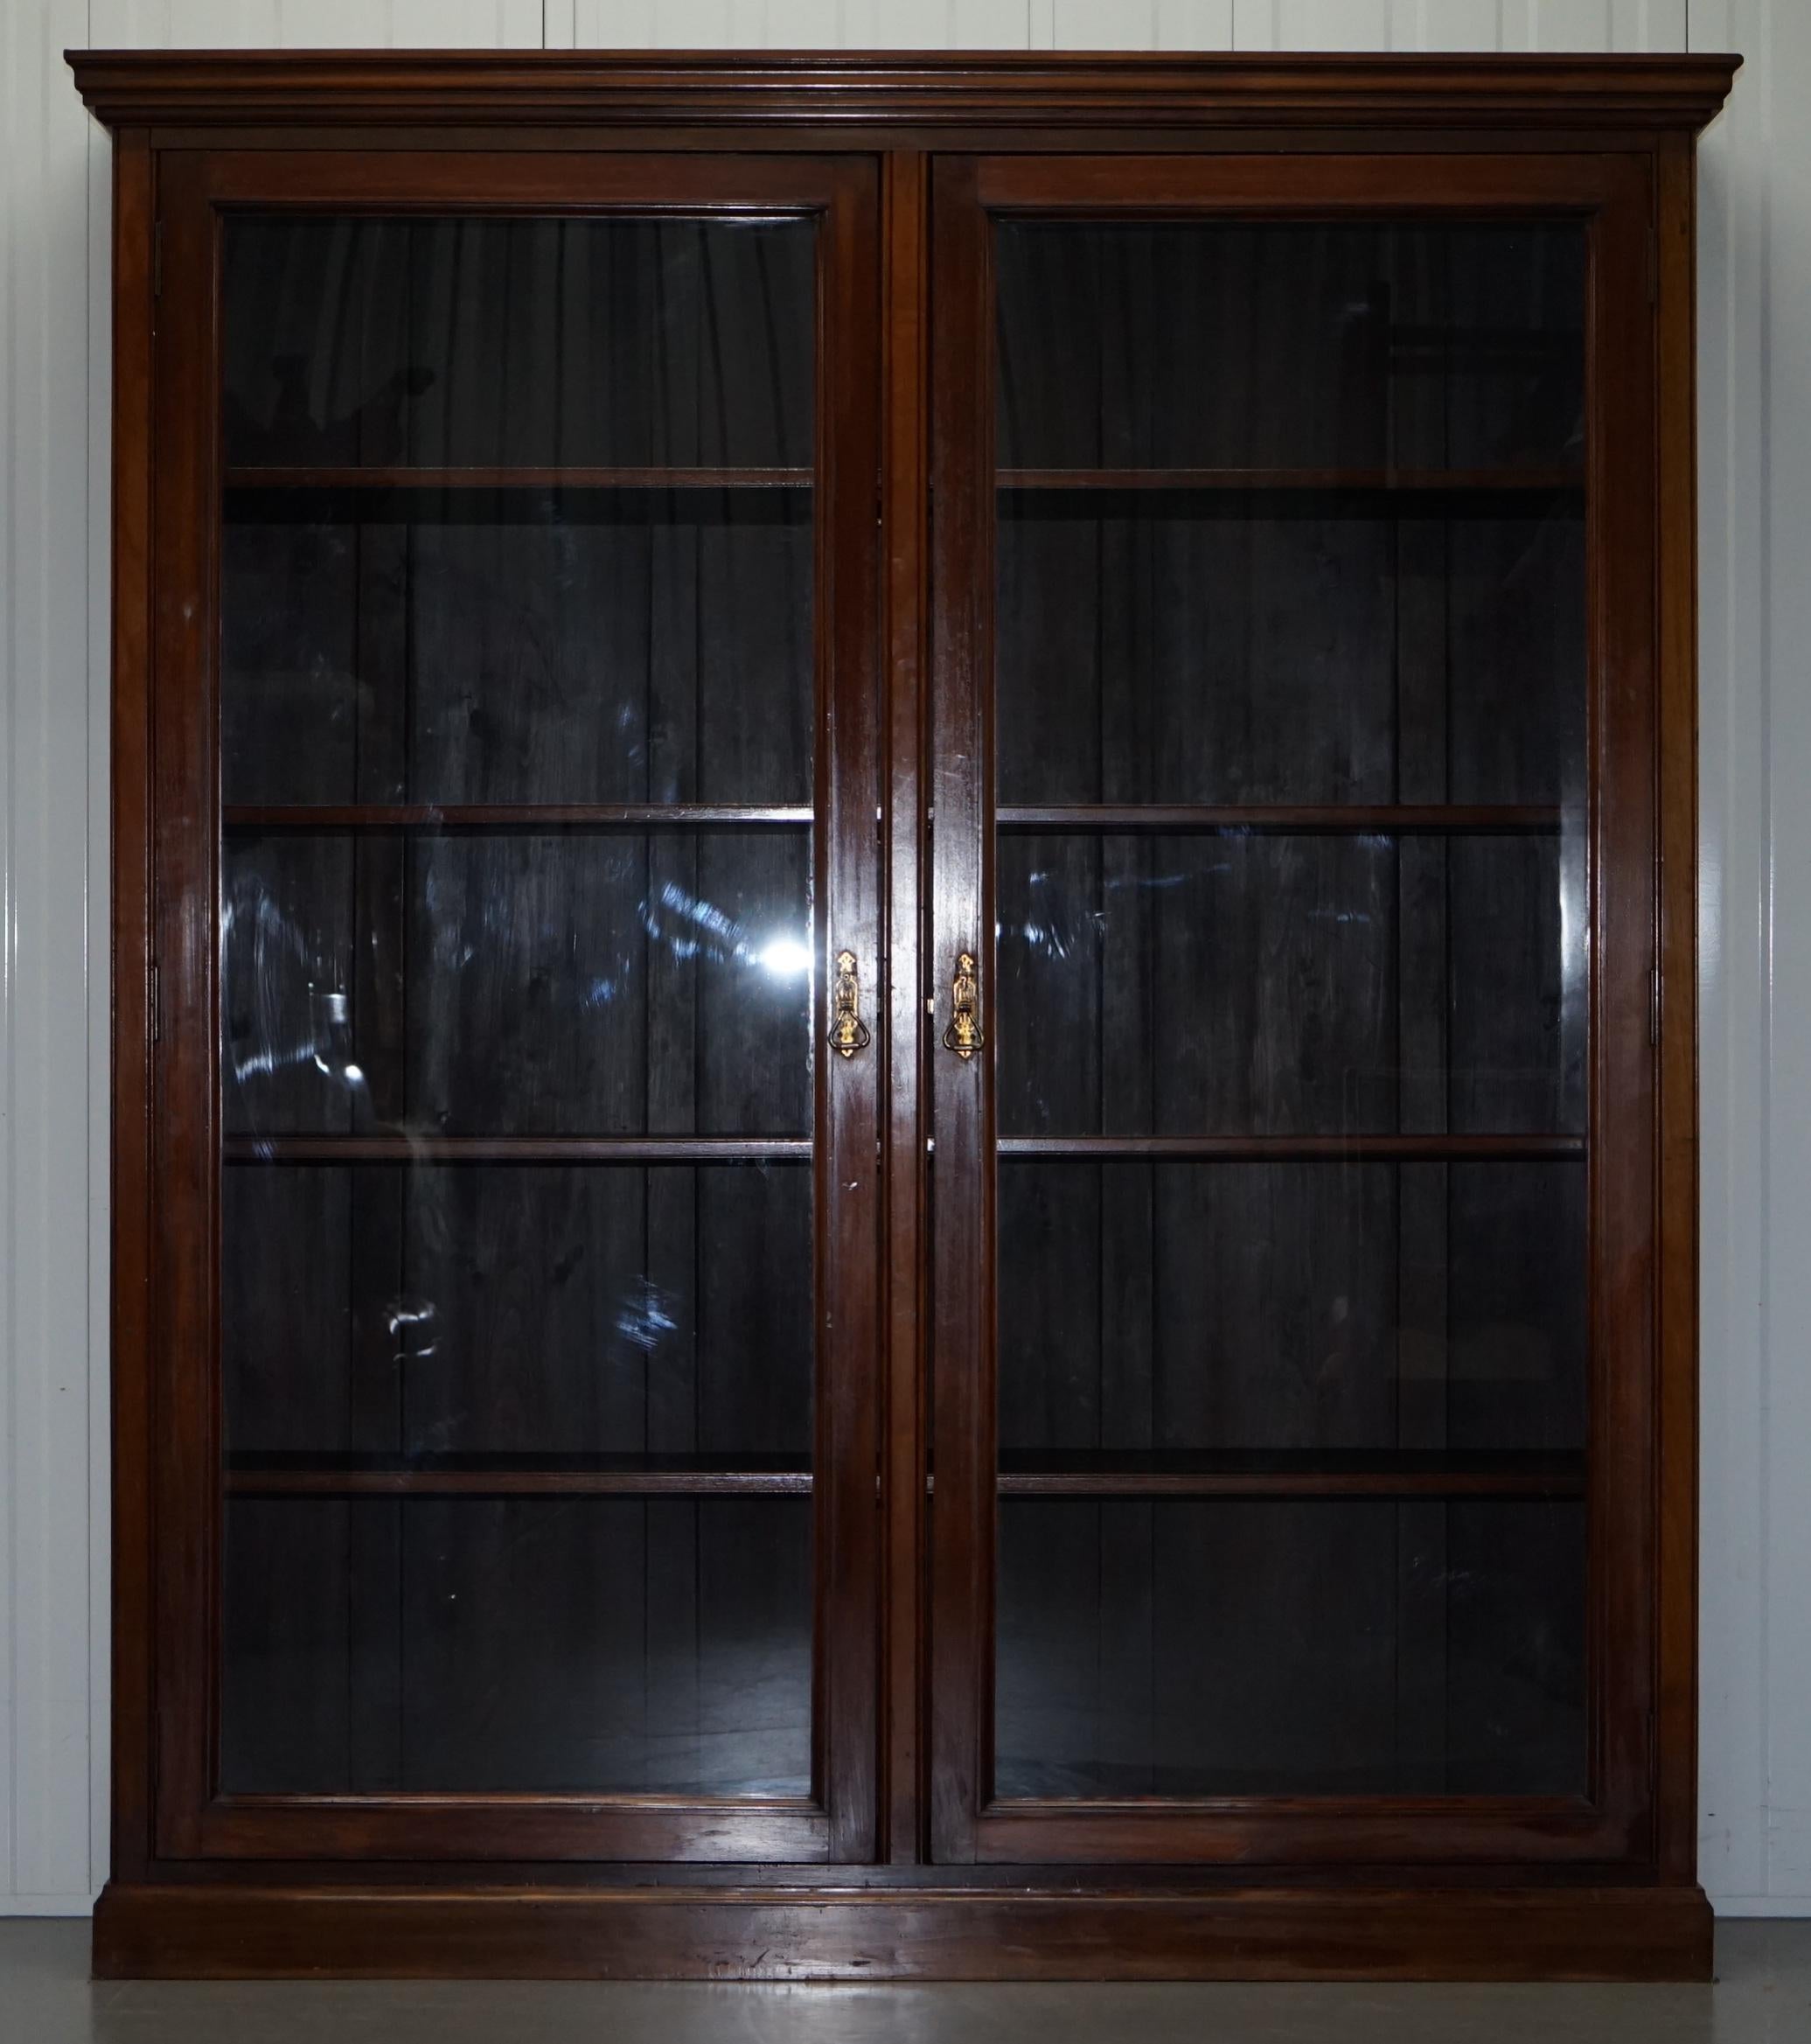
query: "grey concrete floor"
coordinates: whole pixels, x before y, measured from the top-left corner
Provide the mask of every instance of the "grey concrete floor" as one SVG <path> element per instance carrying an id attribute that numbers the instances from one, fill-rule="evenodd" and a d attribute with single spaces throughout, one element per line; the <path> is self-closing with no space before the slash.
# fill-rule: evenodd
<path id="1" fill-rule="evenodd" d="M 1727 1922 L 1719 1927 L 1716 1986 L 1550 1986 L 969 1985 L 815 1987 L 552 1984 L 89 1984 L 85 1922 L 0 1920 L 0 2040 L 5 2044 L 553 2044 L 594 2039 L 621 2044 L 1811 2044 L 1811 1922 Z"/>

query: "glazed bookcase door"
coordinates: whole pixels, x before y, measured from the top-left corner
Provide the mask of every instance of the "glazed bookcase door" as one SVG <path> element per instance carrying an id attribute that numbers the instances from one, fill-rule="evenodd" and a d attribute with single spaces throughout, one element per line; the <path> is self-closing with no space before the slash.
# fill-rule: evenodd
<path id="1" fill-rule="evenodd" d="M 1630 1861 L 1650 1852 L 1654 1382 L 1653 483 L 1647 169 L 1633 157 L 944 160 L 935 194 L 935 1175 L 932 1570 L 933 1850 L 944 1861 Z"/>
<path id="2" fill-rule="evenodd" d="M 874 1416 L 877 957 L 871 570 L 875 197 L 871 168 L 835 159 L 294 155 L 176 154 L 163 171 L 158 446 L 159 1354 L 159 1849 L 172 1855 L 825 1861 L 864 1855 L 874 1835 Z"/>

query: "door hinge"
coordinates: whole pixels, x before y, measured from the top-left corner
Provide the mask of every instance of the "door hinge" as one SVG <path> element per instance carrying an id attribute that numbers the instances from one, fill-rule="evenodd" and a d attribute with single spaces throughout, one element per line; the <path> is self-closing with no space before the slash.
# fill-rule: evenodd
<path id="1" fill-rule="evenodd" d="M 161 298 L 163 271 L 164 230 L 162 221 L 154 222 L 152 241 L 152 285 L 154 300 Z"/>
<path id="2" fill-rule="evenodd" d="M 1661 973 L 1660 965 L 1656 962 L 1650 972 L 1650 1045 L 1658 1046 L 1661 1037 Z"/>
<path id="3" fill-rule="evenodd" d="M 159 1042 L 161 1034 L 159 970 L 154 962 L 149 968 L 149 984 L 148 994 L 150 1042 L 155 1044 Z"/>

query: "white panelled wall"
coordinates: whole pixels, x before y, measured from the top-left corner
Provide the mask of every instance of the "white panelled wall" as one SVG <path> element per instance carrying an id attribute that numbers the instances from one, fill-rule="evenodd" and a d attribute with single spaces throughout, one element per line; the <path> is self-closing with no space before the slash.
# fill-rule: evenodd
<path id="1" fill-rule="evenodd" d="M 1703 152 L 1700 249 L 1703 1318 L 1702 1872 L 1724 1914 L 1811 1914 L 1811 0 L 0 0 L 0 1912 L 82 1912 L 106 1869 L 108 1328 L 107 1324 L 108 145 L 79 104 L 59 52 L 71 45 L 768 46 L 1547 51 L 1735 49 L 1749 60 Z"/>

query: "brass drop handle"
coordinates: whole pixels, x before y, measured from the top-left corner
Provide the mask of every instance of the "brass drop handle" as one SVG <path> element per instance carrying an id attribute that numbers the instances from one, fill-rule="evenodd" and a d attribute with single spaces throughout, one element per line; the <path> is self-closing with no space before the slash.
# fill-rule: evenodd
<path id="1" fill-rule="evenodd" d="M 833 1015 L 828 1037 L 829 1045 L 846 1060 L 871 1043 L 871 1032 L 860 1018 L 857 960 L 854 952 L 843 949 L 837 953 L 833 997 Z"/>
<path id="2" fill-rule="evenodd" d="M 944 1036 L 944 1045 L 965 1062 L 986 1045 L 978 1018 L 979 1002 L 978 968 L 975 955 L 965 951 L 958 954 L 952 985 L 952 1010 L 951 1022 Z"/>

